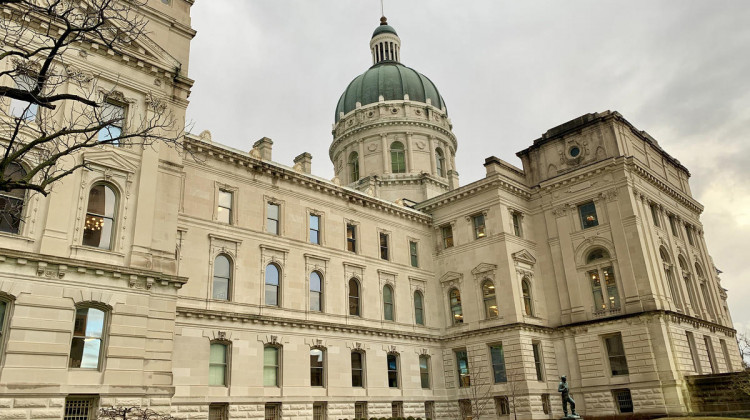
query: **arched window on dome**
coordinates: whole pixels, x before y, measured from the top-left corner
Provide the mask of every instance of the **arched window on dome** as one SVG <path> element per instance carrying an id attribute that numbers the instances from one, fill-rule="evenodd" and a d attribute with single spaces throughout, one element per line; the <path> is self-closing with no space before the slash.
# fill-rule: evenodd
<path id="1" fill-rule="evenodd" d="M 674 275 L 674 267 L 671 262 L 670 256 L 664 247 L 660 247 L 660 256 L 662 260 L 666 280 L 673 300 L 676 308 L 680 311 L 682 310 L 682 305 L 678 291 L 676 287 Z"/>
<path id="2" fill-rule="evenodd" d="M 494 283 L 490 280 L 485 280 L 482 285 L 482 293 L 486 318 L 489 319 L 497 318 L 499 315 L 498 307 L 496 297 L 496 291 Z"/>
<path id="3" fill-rule="evenodd" d="M 19 189 L 15 189 L 8 191 L 0 191 L 0 231 L 14 234 L 18 234 L 20 230 L 20 226 L 23 215 L 23 210 L 25 202 L 25 190 Z M 3 175 L 4 179 L 15 181 L 21 180 L 27 173 L 22 166 L 16 163 L 10 163 L 6 168 Z"/>
<path id="4" fill-rule="evenodd" d="M 90 191 L 84 229 L 82 244 L 107 250 L 112 249 L 114 240 L 113 236 L 115 228 L 115 220 L 118 204 L 117 196 L 114 189 L 107 184 L 104 183 L 94 184 Z"/>
<path id="5" fill-rule="evenodd" d="M 435 151 L 436 172 L 438 176 L 444 177 L 445 175 L 445 159 L 443 151 L 439 148 L 438 147 Z"/>
<path id="6" fill-rule="evenodd" d="M 358 181 L 360 177 L 359 166 L 359 157 L 357 152 L 352 152 L 349 156 L 348 161 L 350 182 L 354 182 Z"/>
<path id="7" fill-rule="evenodd" d="M 403 143 L 397 141 L 392 143 L 390 148 L 391 160 L 391 173 L 406 173 L 405 152 Z"/>

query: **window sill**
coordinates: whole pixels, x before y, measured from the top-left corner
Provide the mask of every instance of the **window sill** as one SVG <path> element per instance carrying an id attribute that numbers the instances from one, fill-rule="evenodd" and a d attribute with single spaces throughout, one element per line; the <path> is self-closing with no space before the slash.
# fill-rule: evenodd
<path id="1" fill-rule="evenodd" d="M 24 236 L 20 233 L 16 234 L 8 232 L 4 232 L 0 231 L 0 238 L 6 238 L 13 241 L 22 241 L 27 243 L 28 244 L 34 243 L 35 239 L 30 237 Z"/>
<path id="2" fill-rule="evenodd" d="M 71 258 L 81 258 L 105 263 L 109 264 L 124 265 L 125 261 L 125 254 L 119 252 L 92 247 L 81 245 L 71 245 Z"/>

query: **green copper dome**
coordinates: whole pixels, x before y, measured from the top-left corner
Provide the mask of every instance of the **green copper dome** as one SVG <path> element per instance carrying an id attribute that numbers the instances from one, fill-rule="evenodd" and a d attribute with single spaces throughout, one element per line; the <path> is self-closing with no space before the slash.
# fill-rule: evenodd
<path id="1" fill-rule="evenodd" d="M 357 101 L 363 106 L 378 102 L 381 95 L 387 100 L 403 100 L 406 93 L 411 101 L 426 103 L 428 97 L 433 105 L 441 110 L 445 105 L 443 99 L 435 85 L 427 77 L 412 69 L 394 61 L 384 61 L 373 66 L 364 73 L 353 80 L 348 86 L 340 98 L 336 109 L 335 122 L 339 121 L 340 112 L 346 114 L 355 109 Z"/>
<path id="2" fill-rule="evenodd" d="M 395 35 L 397 35 L 397 33 L 393 27 L 389 25 L 380 23 L 382 24 L 378 26 L 373 33 L 372 38 L 382 33 L 391 33 Z"/>

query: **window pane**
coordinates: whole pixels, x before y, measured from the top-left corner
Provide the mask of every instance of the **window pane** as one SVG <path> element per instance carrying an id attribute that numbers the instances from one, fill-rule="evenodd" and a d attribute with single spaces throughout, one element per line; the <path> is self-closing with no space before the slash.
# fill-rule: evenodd
<path id="1" fill-rule="evenodd" d="M 91 308 L 87 308 L 88 314 L 86 321 L 86 329 L 85 333 L 86 337 L 90 337 L 101 338 L 103 330 L 104 320 L 105 313 L 99 309 Z"/>
<path id="2" fill-rule="evenodd" d="M 90 368 L 95 369 L 99 367 L 99 360 L 101 341 L 100 339 L 85 338 L 83 345 L 82 356 L 80 366 L 82 368 Z M 78 340 L 83 340 L 79 338 Z"/>
<path id="3" fill-rule="evenodd" d="M 319 231 L 319 225 L 320 217 L 315 215 L 310 215 L 310 228 L 317 231 L 318 229 Z"/>
<path id="4" fill-rule="evenodd" d="M 23 200 L 5 196 L 0 194 L 0 231 L 12 233 L 19 233 L 21 218 L 22 220 L 23 208 Z"/>
<path id="5" fill-rule="evenodd" d="M 424 325 L 423 297 L 421 293 L 417 291 L 414 296 L 415 316 L 415 322 L 419 325 Z"/>
<path id="6" fill-rule="evenodd" d="M 279 285 L 279 271 L 277 267 L 273 264 L 269 264 L 266 268 L 265 277 L 265 283 L 272 285 Z"/>
<path id="7" fill-rule="evenodd" d="M 209 365 L 209 385 L 226 385 L 225 376 L 225 370 L 226 370 L 224 365 Z"/>
<path id="8" fill-rule="evenodd" d="M 277 348 L 273 347 L 264 347 L 264 370 L 263 374 L 264 386 L 278 386 L 278 354 L 279 352 Z"/>
<path id="9" fill-rule="evenodd" d="M 5 323 L 5 316 L 7 309 L 7 303 L 2 301 L 0 301 L 0 336 L 3 332 L 3 327 Z"/>
<path id="10" fill-rule="evenodd" d="M 222 363 L 222 364 L 226 362 L 226 346 L 222 344 L 218 343 L 212 343 L 210 347 L 210 363 Z"/>
<path id="11" fill-rule="evenodd" d="M 232 193 L 227 191 L 220 190 L 219 193 L 219 197 L 218 202 L 219 206 L 229 209 L 232 207 Z"/>
<path id="12" fill-rule="evenodd" d="M 619 294 L 615 279 L 615 276 L 612 267 L 607 267 L 602 270 L 604 275 L 610 309 L 619 309 L 620 305 L 619 298 Z"/>
<path id="13" fill-rule="evenodd" d="M 224 255 L 218 255 L 215 260 L 214 267 L 214 276 L 229 278 L 230 276 L 230 262 L 228 258 Z"/>
<path id="14" fill-rule="evenodd" d="M 265 289 L 265 304 L 271 306 L 278 306 L 278 287 L 273 285 L 266 284 Z"/>
<path id="15" fill-rule="evenodd" d="M 593 270 L 588 272 L 588 274 L 591 280 L 591 284 L 594 301 L 594 311 L 602 311 L 607 308 L 604 303 L 604 299 L 601 284 L 601 280 L 599 274 L 597 270 Z"/>
<path id="16" fill-rule="evenodd" d="M 217 212 L 217 221 L 223 223 L 230 223 L 230 215 L 231 217 L 230 211 L 228 208 L 218 207 Z"/>
<path id="17" fill-rule="evenodd" d="M 278 223 L 276 220 L 268 219 L 267 222 L 267 232 L 274 234 L 278 234 L 279 230 L 278 229 Z"/>
<path id="18" fill-rule="evenodd" d="M 322 290 L 321 287 L 321 280 L 320 275 L 316 272 L 312 272 L 310 276 L 310 290 L 312 291 L 319 292 Z"/>
<path id="19" fill-rule="evenodd" d="M 461 301 L 460 292 L 456 289 L 452 289 L 449 294 L 451 310 L 452 314 L 452 323 L 457 324 L 463 323 L 463 319 Z"/>
<path id="20" fill-rule="evenodd" d="M 426 356 L 420 356 L 419 361 L 421 386 L 424 390 L 430 388 L 429 372 L 428 359 Z"/>
<path id="21" fill-rule="evenodd" d="M 324 386 L 324 352 L 319 349 L 311 349 L 310 352 L 311 380 L 311 386 Z"/>
<path id="22" fill-rule="evenodd" d="M 541 351 L 541 347 L 540 343 L 533 343 L 532 346 L 535 364 L 536 374 L 538 382 L 543 380 L 543 369 Z"/>
<path id="23" fill-rule="evenodd" d="M 214 277 L 212 299 L 228 300 L 229 279 L 225 278 L 218 277 Z"/>
<path id="24" fill-rule="evenodd" d="M 491 346 L 491 361 L 493 369 L 494 379 L 495 383 L 507 382 L 503 348 L 501 345 L 496 346 Z"/>
<path id="25" fill-rule="evenodd" d="M 583 229 L 593 227 L 598 225 L 598 220 L 596 212 L 595 203 L 591 202 L 579 206 L 579 212 Z"/>
<path id="26" fill-rule="evenodd" d="M 458 374 L 458 381 L 459 387 L 465 387 L 470 386 L 469 364 L 468 360 L 468 356 L 466 351 L 456 351 L 456 358 Z"/>

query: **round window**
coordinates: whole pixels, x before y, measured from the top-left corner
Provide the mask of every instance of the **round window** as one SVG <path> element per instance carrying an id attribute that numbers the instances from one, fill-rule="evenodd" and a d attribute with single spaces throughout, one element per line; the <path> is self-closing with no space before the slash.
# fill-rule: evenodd
<path id="1" fill-rule="evenodd" d="M 580 150 L 578 146 L 572 146 L 574 147 L 570 148 L 569 153 L 570 156 L 575 158 L 576 157 L 580 154 Z"/>

